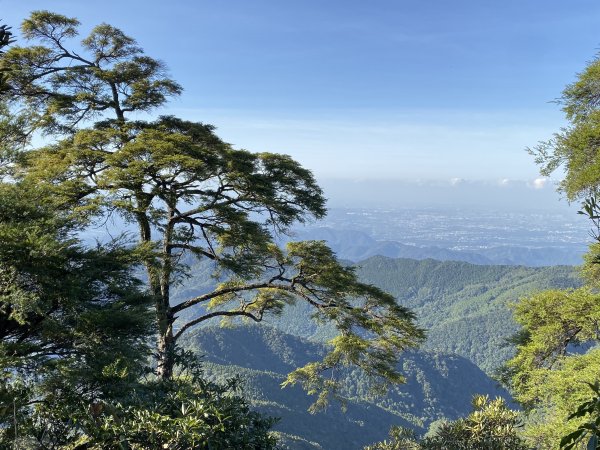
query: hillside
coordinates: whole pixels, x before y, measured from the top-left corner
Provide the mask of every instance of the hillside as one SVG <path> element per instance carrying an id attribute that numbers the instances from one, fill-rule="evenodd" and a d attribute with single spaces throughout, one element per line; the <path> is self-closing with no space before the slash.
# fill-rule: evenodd
<path id="1" fill-rule="evenodd" d="M 222 379 L 237 375 L 242 378 L 245 393 L 255 408 L 282 419 L 275 429 L 283 433 L 284 442 L 292 448 L 354 449 L 385 437 L 391 425 L 406 425 L 423 432 L 432 421 L 441 418 L 455 418 L 464 414 L 470 409 L 470 400 L 475 393 L 508 396 L 495 383 L 473 364 L 464 358 L 423 352 L 406 354 L 401 369 L 407 379 L 407 384 L 396 387 L 384 398 L 374 399 L 369 397 L 364 379 L 357 370 L 346 372 L 347 389 L 344 393 L 349 399 L 347 411 L 342 413 L 339 404 L 334 404 L 325 411 L 314 415 L 308 414 L 307 409 L 312 401 L 300 388 L 279 388 L 285 375 L 296 367 L 319 358 L 325 349 L 322 345 L 284 333 L 268 326 L 244 326 L 231 329 L 211 327 L 196 330 L 185 339 L 185 345 L 198 351 L 204 357 L 206 374 L 215 379 Z M 465 379 L 469 380 L 468 386 L 463 383 Z"/>
<path id="2" fill-rule="evenodd" d="M 578 287 L 581 283 L 574 268 L 565 266 L 534 268 L 518 266 L 485 266 L 453 261 L 415 260 L 374 257 L 357 264 L 358 272 L 361 278 L 393 294 L 399 302 L 413 309 L 422 325 L 428 329 L 428 336 L 425 348 L 446 353 L 456 353 L 472 361 L 489 374 L 512 354 L 512 349 L 504 344 L 507 338 L 517 330 L 508 306 L 522 297 L 543 289 Z"/>
<path id="3" fill-rule="evenodd" d="M 377 256 L 356 264 L 357 272 L 362 280 L 375 285 L 393 294 L 401 304 L 408 306 L 415 312 L 421 325 L 427 329 L 427 339 L 424 349 L 447 354 L 456 354 L 467 358 L 489 374 L 493 374 L 496 368 L 512 355 L 512 348 L 506 345 L 506 340 L 518 330 L 509 309 L 510 304 L 525 296 L 543 289 L 578 287 L 580 283 L 575 268 L 567 266 L 533 268 L 518 266 L 500 266 L 476 265 L 463 262 L 426 260 L 394 259 Z M 319 326 L 306 319 L 311 309 L 300 303 L 286 310 L 273 324 L 288 333 L 318 341 L 322 341 L 333 336 L 333 327 Z"/>
<path id="4" fill-rule="evenodd" d="M 345 395 L 351 399 L 346 415 L 336 406 L 314 416 L 305 413 L 311 401 L 299 388 L 279 389 L 285 374 L 297 367 L 318 358 L 323 351 L 323 343 L 335 334 L 331 326 L 317 325 L 308 318 L 311 311 L 301 302 L 285 310 L 279 318 L 265 318 L 266 324 L 243 328 L 223 329 L 209 325 L 195 329 L 185 340 L 186 345 L 197 350 L 206 359 L 205 370 L 209 376 L 218 379 L 239 375 L 244 381 L 244 390 L 253 407 L 282 419 L 276 428 L 290 449 L 353 449 L 384 438 L 391 424 L 405 424 L 423 433 L 433 421 L 442 418 L 453 419 L 469 412 L 472 394 L 506 395 L 489 376 L 513 351 L 504 341 L 517 330 L 507 305 L 539 289 L 576 287 L 580 283 L 573 268 L 565 266 L 534 268 L 515 266 L 476 265 L 463 262 L 426 260 L 394 259 L 378 256 L 363 261 L 356 265 L 360 278 L 390 292 L 403 304 L 413 309 L 422 325 L 428 329 L 428 338 L 423 351 L 404 355 L 401 365 L 409 383 L 395 388 L 384 399 L 369 399 L 364 378 L 358 370 L 346 373 L 347 388 Z M 210 264 L 206 263 L 193 269 L 189 283 L 178 288 L 178 295 L 197 295 L 210 289 L 215 281 L 210 278 Z"/>

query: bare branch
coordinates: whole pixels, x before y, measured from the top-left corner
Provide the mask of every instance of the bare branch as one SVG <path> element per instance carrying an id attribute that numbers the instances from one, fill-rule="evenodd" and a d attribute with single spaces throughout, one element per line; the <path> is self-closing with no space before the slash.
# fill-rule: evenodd
<path id="1" fill-rule="evenodd" d="M 168 249 L 177 249 L 175 248 L 181 249 L 188 250 L 196 254 L 200 254 L 212 260 L 216 260 L 217 259 L 216 255 L 205 250 L 200 247 L 194 246 L 189 244 L 179 243 L 169 243 L 167 246 Z"/>
<path id="2" fill-rule="evenodd" d="M 236 286 L 220 289 L 214 291 L 191 299 L 174 306 L 171 309 L 173 313 L 177 313 L 183 310 L 200 303 L 208 301 L 214 298 L 233 293 L 255 290 L 263 288 L 274 288 L 289 291 L 294 290 L 288 285 L 277 284 L 266 282 L 261 282 L 259 283 L 252 283 L 241 286 Z"/>
<path id="3" fill-rule="evenodd" d="M 256 322 L 261 322 L 263 318 L 263 314 L 264 310 L 259 311 L 260 314 L 257 316 L 251 313 L 245 311 L 239 310 L 233 311 L 219 311 L 206 314 L 191 321 L 182 326 L 177 332 L 174 336 L 174 340 L 177 340 L 187 329 L 204 321 L 208 320 L 212 318 L 221 316 L 226 317 L 234 317 L 238 316 L 250 318 Z"/>

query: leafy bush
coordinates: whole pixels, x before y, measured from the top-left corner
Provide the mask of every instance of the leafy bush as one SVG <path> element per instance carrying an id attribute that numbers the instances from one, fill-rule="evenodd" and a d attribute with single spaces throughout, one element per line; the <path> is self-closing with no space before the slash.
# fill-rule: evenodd
<path id="1" fill-rule="evenodd" d="M 129 394 L 118 398 L 96 400 L 80 396 L 66 384 L 50 401 L 39 402 L 10 427 L 0 430 L 0 444 L 7 445 L 11 442 L 18 442 L 21 448 L 31 448 L 115 450 L 134 450 L 167 448 L 172 450 L 195 449 L 275 449 L 276 440 L 269 430 L 275 421 L 250 410 L 247 403 L 238 394 L 238 380 L 232 379 L 221 385 L 205 381 L 199 364 L 191 354 L 179 352 L 178 357 L 181 370 L 172 380 L 162 380 L 153 376 L 145 382 L 132 385 Z"/>
<path id="2" fill-rule="evenodd" d="M 476 396 L 473 400 L 474 411 L 467 417 L 451 422 L 439 424 L 433 432 L 419 442 L 411 431 L 399 428 L 392 429 L 390 433 L 391 441 L 385 441 L 365 448 L 365 450 L 513 450 L 527 450 L 528 448 L 517 432 L 519 424 L 519 413 L 508 408 L 504 400 L 500 398 L 491 400 L 486 396 Z"/>

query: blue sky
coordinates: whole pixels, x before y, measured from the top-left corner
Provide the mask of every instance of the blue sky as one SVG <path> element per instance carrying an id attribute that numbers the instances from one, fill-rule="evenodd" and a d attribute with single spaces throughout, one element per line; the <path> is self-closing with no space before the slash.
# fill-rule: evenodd
<path id="1" fill-rule="evenodd" d="M 111 23 L 137 39 L 148 54 L 166 61 L 172 75 L 186 90 L 162 112 L 215 124 L 220 136 L 239 147 L 255 151 L 274 151 L 291 154 L 325 181 L 341 179 L 363 182 L 373 179 L 400 180 L 404 182 L 445 181 L 452 187 L 465 181 L 501 187 L 518 182 L 534 190 L 551 185 L 533 181 L 539 175 L 531 157 L 523 150 L 550 135 L 564 124 L 558 105 L 551 102 L 596 53 L 599 46 L 600 1 L 429 1 L 379 0 L 309 1 L 257 0 L 206 1 L 174 0 L 167 2 L 129 0 L 96 2 L 72 1 L 0 1 L 3 23 L 17 24 L 33 9 L 46 9 L 80 18 L 85 31 L 101 21 Z"/>

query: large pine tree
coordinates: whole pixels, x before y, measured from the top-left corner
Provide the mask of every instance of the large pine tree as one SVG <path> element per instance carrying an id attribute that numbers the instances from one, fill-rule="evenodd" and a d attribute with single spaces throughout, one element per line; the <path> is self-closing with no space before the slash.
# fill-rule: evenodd
<path id="1" fill-rule="evenodd" d="M 189 328 L 215 318 L 228 319 L 239 317 L 259 322 L 298 301 L 305 302 L 314 309 L 313 319 L 332 322 L 341 334 L 330 342 L 332 351 L 323 359 L 292 372 L 288 380 L 322 392 L 321 402 L 335 387 L 335 379 L 319 377 L 339 365 L 355 364 L 381 383 L 403 381 L 395 366 L 402 351 L 419 345 L 424 333 L 415 325 L 413 314 L 385 292 L 359 282 L 351 269 L 341 265 L 323 242 L 296 242 L 281 250 L 275 243 L 277 234 L 287 232 L 292 224 L 325 215 L 325 200 L 311 173 L 286 155 L 239 151 L 219 139 L 211 126 L 164 116 L 150 122 L 128 120 L 128 114 L 151 111 L 182 89 L 166 76 L 163 64 L 145 55 L 133 39 L 108 24 L 99 25 L 81 43 L 81 51 L 69 50 L 69 41 L 77 35 L 77 20 L 43 11 L 34 13 L 22 25 L 23 36 L 37 45 L 10 48 L 1 64 L 11 71 L 11 100 L 27 110 L 30 124 L 56 139 L 51 145 L 27 153 L 17 175 L 51 193 L 57 202 L 83 217 L 96 220 L 115 213 L 138 227 L 137 254 L 146 269 L 149 287 L 154 299 L 159 374 L 166 379 L 172 376 L 176 341 Z M 192 259 L 211 259 L 219 276 L 219 284 L 212 292 L 173 305 L 170 288 L 184 277 Z M 176 322 L 184 313 L 188 320 Z"/>

